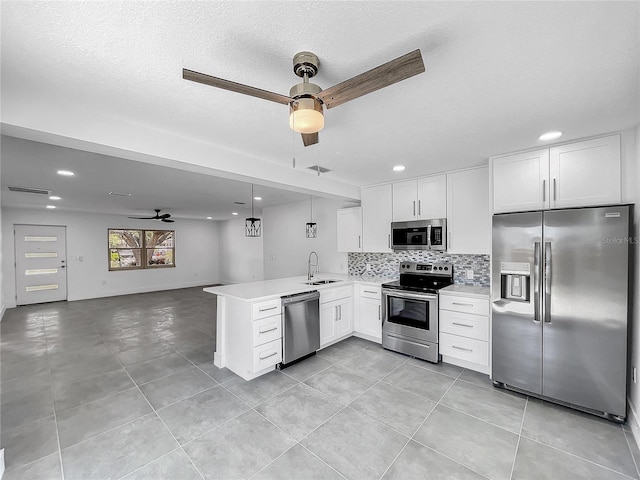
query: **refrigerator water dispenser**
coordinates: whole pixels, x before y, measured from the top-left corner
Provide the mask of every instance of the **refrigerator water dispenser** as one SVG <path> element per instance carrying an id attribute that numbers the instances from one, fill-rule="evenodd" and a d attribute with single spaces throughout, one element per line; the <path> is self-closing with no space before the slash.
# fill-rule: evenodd
<path id="1" fill-rule="evenodd" d="M 530 280 L 531 264 L 523 262 L 501 262 L 500 266 L 501 284 L 501 298 L 514 301 L 530 302 Z"/>

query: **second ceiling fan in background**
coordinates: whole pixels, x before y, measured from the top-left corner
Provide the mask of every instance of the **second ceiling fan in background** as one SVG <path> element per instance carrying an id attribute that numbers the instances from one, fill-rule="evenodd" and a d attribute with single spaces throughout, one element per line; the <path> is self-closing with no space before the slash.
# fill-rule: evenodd
<path id="1" fill-rule="evenodd" d="M 305 51 L 295 54 L 293 58 L 293 69 L 295 74 L 303 79 L 303 83 L 298 84 L 291 88 L 288 96 L 275 93 L 197 72 L 183 68 L 183 78 L 192 81 L 284 104 L 290 106 L 290 127 L 301 134 L 305 147 L 319 142 L 318 132 L 324 127 L 323 105 L 330 109 L 349 101 L 416 75 L 425 71 L 424 65 L 420 50 L 418 49 L 324 90 L 320 87 L 308 81 L 318 73 L 319 59 L 314 53 Z"/>

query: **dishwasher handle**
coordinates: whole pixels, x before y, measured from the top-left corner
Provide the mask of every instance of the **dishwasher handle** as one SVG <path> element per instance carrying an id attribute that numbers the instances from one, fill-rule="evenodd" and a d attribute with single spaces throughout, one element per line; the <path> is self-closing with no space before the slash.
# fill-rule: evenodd
<path id="1" fill-rule="evenodd" d="M 286 306 L 294 303 L 298 303 L 316 299 L 319 299 L 320 295 L 318 291 L 314 291 L 295 294 L 289 295 L 281 297 L 282 301 L 282 306 Z"/>

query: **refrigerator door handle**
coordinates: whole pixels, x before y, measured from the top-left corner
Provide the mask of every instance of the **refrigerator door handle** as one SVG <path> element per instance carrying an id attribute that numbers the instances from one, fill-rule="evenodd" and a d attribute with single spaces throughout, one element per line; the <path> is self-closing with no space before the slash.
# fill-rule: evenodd
<path id="1" fill-rule="evenodd" d="M 533 319 L 534 323 L 539 323 L 541 320 L 540 316 L 541 306 L 541 297 L 540 293 L 541 287 L 541 246 L 540 242 L 534 242 L 534 270 L 533 268 L 534 278 L 533 280 L 534 284 L 534 317 Z"/>
<path id="2" fill-rule="evenodd" d="M 545 263 L 544 280 L 545 287 L 544 292 L 544 323 L 551 323 L 551 285 L 552 265 L 551 242 L 545 242 L 545 250 L 544 261 Z"/>

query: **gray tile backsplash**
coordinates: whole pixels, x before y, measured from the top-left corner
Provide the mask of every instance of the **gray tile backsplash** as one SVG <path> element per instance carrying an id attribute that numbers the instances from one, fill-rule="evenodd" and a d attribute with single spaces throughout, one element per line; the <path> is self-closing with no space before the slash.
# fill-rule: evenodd
<path id="1" fill-rule="evenodd" d="M 398 276 L 400 262 L 406 261 L 452 263 L 454 267 L 454 283 L 459 284 L 464 284 L 478 286 L 490 286 L 490 254 L 455 254 L 417 250 L 414 251 L 402 251 L 391 253 L 367 253 L 353 252 L 348 254 L 348 274 L 353 275 L 373 275 L 392 278 Z M 466 269 L 472 269 L 474 273 L 473 281 L 466 279 Z"/>

